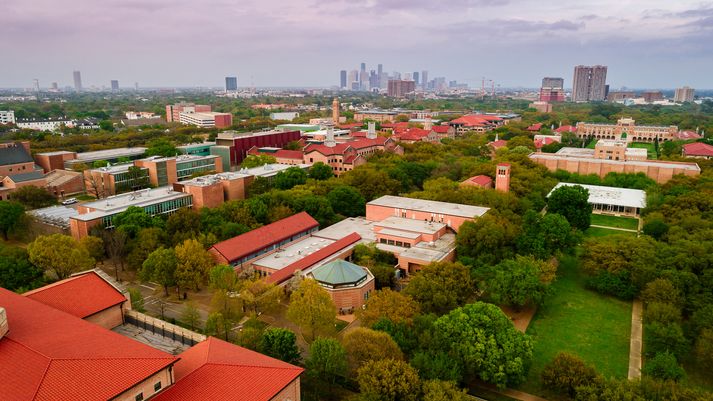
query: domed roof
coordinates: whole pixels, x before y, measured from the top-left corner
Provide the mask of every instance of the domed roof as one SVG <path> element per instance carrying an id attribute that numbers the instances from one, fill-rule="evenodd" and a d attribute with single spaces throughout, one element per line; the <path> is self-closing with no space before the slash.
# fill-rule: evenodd
<path id="1" fill-rule="evenodd" d="M 357 283 L 367 277 L 367 271 L 362 267 L 341 259 L 338 259 L 316 268 L 311 273 L 312 275 L 317 281 L 328 285 L 335 286 Z"/>

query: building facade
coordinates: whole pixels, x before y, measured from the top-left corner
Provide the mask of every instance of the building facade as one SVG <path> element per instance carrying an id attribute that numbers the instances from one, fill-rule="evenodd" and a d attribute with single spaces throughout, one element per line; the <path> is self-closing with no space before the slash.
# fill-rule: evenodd
<path id="1" fill-rule="evenodd" d="M 412 80 L 388 80 L 387 95 L 390 97 L 394 97 L 399 98 L 404 97 L 409 94 L 415 91 L 415 82 Z"/>
<path id="2" fill-rule="evenodd" d="M 579 65 L 574 68 L 574 77 L 572 95 L 572 102 L 602 101 L 606 99 L 606 83 L 607 67 L 602 65 L 588 66 Z"/>
<path id="3" fill-rule="evenodd" d="M 637 126 L 632 118 L 621 118 L 614 124 L 606 124 L 581 122 L 576 125 L 576 135 L 580 138 L 610 139 L 617 140 L 624 140 L 627 142 L 658 142 L 674 140 L 679 131 L 677 126 Z"/>
<path id="4" fill-rule="evenodd" d="M 172 105 L 166 105 L 166 122 L 180 122 L 180 113 L 185 112 L 195 112 L 193 113 L 211 112 L 211 105 L 197 105 L 193 103 L 180 103 Z"/>
<path id="5" fill-rule="evenodd" d="M 232 114 L 228 113 L 210 112 L 181 112 L 179 115 L 179 122 L 183 124 L 192 125 L 202 128 L 227 128 L 232 126 Z"/>
<path id="6" fill-rule="evenodd" d="M 14 111 L 12 110 L 0 110 L 0 124 L 15 124 L 16 120 L 15 119 Z"/>
<path id="7" fill-rule="evenodd" d="M 687 102 L 691 102 L 694 100 L 695 90 L 692 88 L 685 86 L 681 88 L 676 88 L 674 97 L 674 101 L 680 103 Z"/>
<path id="8" fill-rule="evenodd" d="M 225 77 L 225 88 L 226 92 L 237 91 L 238 88 L 237 77 Z"/>
<path id="9" fill-rule="evenodd" d="M 239 165 L 247 156 L 250 149 L 254 147 L 265 147 L 284 148 L 289 142 L 298 141 L 302 138 L 301 132 L 297 129 L 292 131 L 270 131 L 246 133 L 239 133 L 235 131 L 226 131 L 219 134 L 216 139 L 217 146 L 224 146 L 228 148 L 230 157 L 230 163 L 233 167 Z"/>

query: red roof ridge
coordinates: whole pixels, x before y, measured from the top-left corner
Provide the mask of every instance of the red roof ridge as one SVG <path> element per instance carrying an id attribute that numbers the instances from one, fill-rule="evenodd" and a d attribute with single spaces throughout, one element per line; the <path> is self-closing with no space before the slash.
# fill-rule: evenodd
<path id="1" fill-rule="evenodd" d="M 242 363 L 238 364 L 226 362 L 213 362 L 208 361 L 204 365 L 232 366 L 236 366 L 253 368 L 268 369 L 300 370 L 304 369 L 296 365 L 284 366 L 269 366 L 250 364 L 246 364 Z"/>
<path id="2" fill-rule="evenodd" d="M 84 275 L 73 275 L 69 277 L 46 285 L 23 293 L 22 295 L 25 296 L 31 295 L 42 292 L 51 288 L 66 284 L 77 279 L 84 277 Z M 87 273 L 93 273 L 98 276 L 99 275 L 92 271 L 88 271 Z"/>

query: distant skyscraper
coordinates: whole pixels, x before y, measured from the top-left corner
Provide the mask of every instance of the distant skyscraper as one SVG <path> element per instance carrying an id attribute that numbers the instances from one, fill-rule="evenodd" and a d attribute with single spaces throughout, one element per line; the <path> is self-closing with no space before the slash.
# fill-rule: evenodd
<path id="1" fill-rule="evenodd" d="M 371 70 L 369 74 L 369 89 L 372 90 L 379 88 L 380 84 L 379 81 L 378 76 L 375 70 Z"/>
<path id="2" fill-rule="evenodd" d="M 685 87 L 675 89 L 674 102 L 692 102 L 694 99 L 695 90 L 687 86 L 683 86 Z"/>
<path id="3" fill-rule="evenodd" d="M 33 79 L 33 88 L 36 93 L 39 93 L 40 91 L 39 83 L 38 79 Z"/>
<path id="4" fill-rule="evenodd" d="M 347 85 L 348 89 L 353 90 L 359 90 L 359 71 L 355 70 L 351 70 L 348 75 L 348 81 Z"/>
<path id="5" fill-rule="evenodd" d="M 419 77 L 420 79 L 419 72 L 413 72 L 412 76 L 414 81 L 417 87 L 420 84 Z"/>
<path id="6" fill-rule="evenodd" d="M 415 83 L 411 80 L 389 80 L 388 83 L 387 94 L 391 97 L 396 97 L 398 98 L 403 97 L 408 94 L 414 92 L 415 88 Z"/>
<path id="7" fill-rule="evenodd" d="M 368 74 L 367 71 L 363 70 L 359 72 L 359 83 L 360 85 L 359 90 L 368 90 L 369 82 Z"/>
<path id="8" fill-rule="evenodd" d="M 139 86 L 138 82 L 135 82 L 135 91 L 138 91 L 139 90 Z"/>
<path id="9" fill-rule="evenodd" d="M 119 84 L 118 80 L 111 80 L 111 90 L 114 91 L 118 91 L 119 89 Z"/>
<path id="10" fill-rule="evenodd" d="M 81 72 L 79 71 L 73 71 L 73 75 L 74 87 L 76 92 L 80 92 L 82 91 Z"/>
<path id="11" fill-rule="evenodd" d="M 340 88 L 342 89 L 346 89 L 347 87 L 347 71 L 345 70 L 341 70 L 340 73 Z"/>
<path id="12" fill-rule="evenodd" d="M 572 96 L 572 101 L 577 102 L 598 101 L 602 101 L 606 99 L 606 81 L 607 67 L 599 65 L 591 66 L 586 66 L 580 65 L 575 67 L 574 74 Z"/>
<path id="13" fill-rule="evenodd" d="M 412 74 L 410 73 L 404 73 L 403 79 L 406 80 L 413 80 L 412 78 Z"/>
<path id="14" fill-rule="evenodd" d="M 52 82 L 51 86 L 51 90 L 54 91 L 58 91 L 58 83 L 56 82 Z"/>
<path id="15" fill-rule="evenodd" d="M 237 81 L 237 77 L 225 77 L 225 91 L 228 92 L 233 91 L 237 91 L 238 87 Z"/>
<path id="16" fill-rule="evenodd" d="M 366 71 L 366 63 L 361 63 L 360 67 L 360 71 Z"/>
<path id="17" fill-rule="evenodd" d="M 428 88 L 428 71 L 424 70 L 421 73 L 421 81 L 423 89 L 423 90 L 427 90 Z"/>

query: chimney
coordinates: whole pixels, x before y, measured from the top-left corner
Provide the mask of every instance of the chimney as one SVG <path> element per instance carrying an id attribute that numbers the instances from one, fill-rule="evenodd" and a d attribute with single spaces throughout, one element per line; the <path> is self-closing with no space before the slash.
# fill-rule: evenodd
<path id="1" fill-rule="evenodd" d="M 325 146 L 330 147 L 334 147 L 336 146 L 336 142 L 334 137 L 334 133 L 332 129 L 333 128 L 328 128 L 326 136 L 324 143 Z"/>
<path id="2" fill-rule="evenodd" d="M 432 119 L 429 117 L 428 116 L 425 120 L 424 125 L 424 130 L 426 130 L 430 131 L 432 128 Z"/>
<path id="3" fill-rule="evenodd" d="M 370 139 L 375 139 L 377 138 L 375 126 L 375 122 L 369 122 L 368 125 L 367 138 Z"/>
<path id="4" fill-rule="evenodd" d="M 9 329 L 6 312 L 4 308 L 0 306 L 0 339 L 2 339 L 9 330 Z"/>

